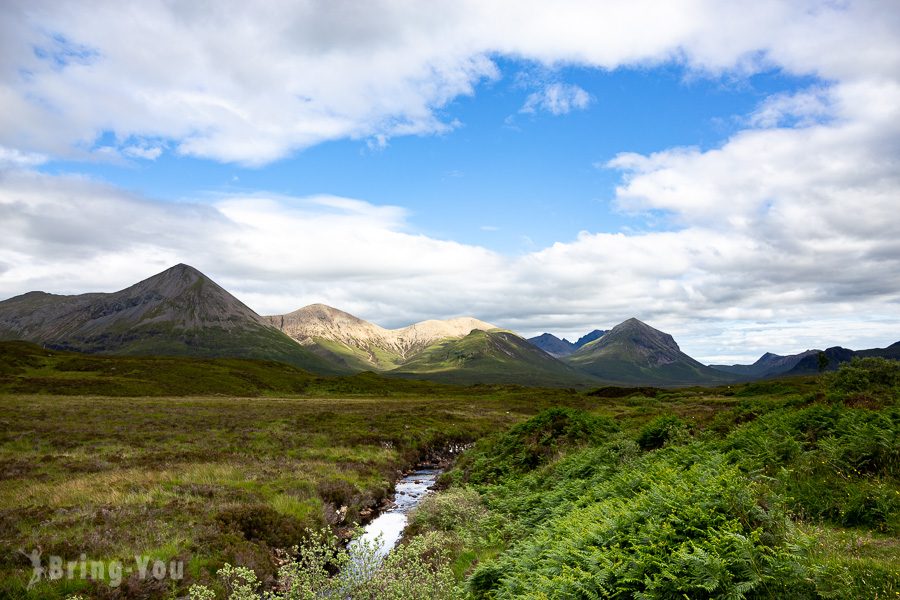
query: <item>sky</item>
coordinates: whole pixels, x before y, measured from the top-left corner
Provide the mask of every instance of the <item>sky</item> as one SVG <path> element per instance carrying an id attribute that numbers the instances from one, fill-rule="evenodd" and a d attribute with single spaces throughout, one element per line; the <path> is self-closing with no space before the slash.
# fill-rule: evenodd
<path id="1" fill-rule="evenodd" d="M 261 314 L 279 314 L 320 301 L 390 328 L 424 319 L 471 315 L 529 336 L 547 331 L 570 339 L 634 316 L 675 336 L 684 351 L 706 362 L 749 362 L 766 352 L 788 353 L 829 346 L 882 347 L 900 340 L 900 6 L 892 0 L 714 2 L 709 0 L 604 2 L 534 1 L 84 2 L 7 0 L 0 7 L 0 300 L 35 289 L 64 294 L 117 290 L 181 262 L 197 267 Z"/>

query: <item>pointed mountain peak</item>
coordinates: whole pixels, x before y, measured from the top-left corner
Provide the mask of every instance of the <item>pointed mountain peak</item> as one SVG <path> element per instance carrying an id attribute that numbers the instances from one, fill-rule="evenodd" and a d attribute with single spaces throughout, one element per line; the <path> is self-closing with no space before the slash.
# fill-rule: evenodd
<path id="1" fill-rule="evenodd" d="M 135 284 L 137 286 L 152 286 L 161 285 L 165 282 L 181 282 L 185 284 L 190 285 L 202 279 L 207 281 L 209 278 L 197 269 L 184 263 L 180 263 L 149 277 Z"/>
<path id="2" fill-rule="evenodd" d="M 539 335 L 529 339 L 529 341 L 540 341 L 544 340 L 551 341 L 568 341 L 564 338 L 560 338 L 550 333 L 545 332 Z"/>
<path id="3" fill-rule="evenodd" d="M 179 263 L 122 291 L 122 293 L 139 294 L 153 292 L 167 298 L 173 298 L 180 295 L 201 282 L 202 287 L 212 294 L 231 297 L 229 293 L 215 283 L 207 276 L 195 268 L 183 263 Z M 204 285 L 209 282 L 210 286 Z"/>
<path id="4" fill-rule="evenodd" d="M 184 263 L 179 263 L 159 273 L 151 278 L 176 277 L 187 277 L 197 279 L 206 277 L 202 272 L 195 268 Z"/>
<path id="5" fill-rule="evenodd" d="M 607 331 L 596 329 L 579 338 L 574 344 L 576 349 L 581 347 L 600 338 L 607 333 Z"/>
<path id="6" fill-rule="evenodd" d="M 630 317 L 632 318 L 627 319 L 615 327 L 634 327 L 653 328 L 648 325 L 635 317 Z"/>
<path id="7" fill-rule="evenodd" d="M 658 330 L 636 318 L 632 317 L 617 325 L 597 340 L 588 344 L 584 348 L 607 346 L 616 342 L 626 340 L 643 346 L 663 348 L 674 353 L 679 353 L 681 349 L 670 334 Z"/>
<path id="8" fill-rule="evenodd" d="M 728 378 L 724 374 L 702 364 L 682 352 L 672 336 L 656 329 L 635 318 L 631 318 L 617 325 L 598 339 L 585 345 L 567 358 L 567 362 L 588 373 L 609 381 L 645 385 L 652 381 L 667 385 L 711 382 Z"/>
<path id="9" fill-rule="evenodd" d="M 577 349 L 576 345 L 571 343 L 566 338 L 561 339 L 550 333 L 544 333 L 540 335 L 529 339 L 528 340 L 531 344 L 548 353 L 556 357 L 560 357 L 570 355 Z"/>

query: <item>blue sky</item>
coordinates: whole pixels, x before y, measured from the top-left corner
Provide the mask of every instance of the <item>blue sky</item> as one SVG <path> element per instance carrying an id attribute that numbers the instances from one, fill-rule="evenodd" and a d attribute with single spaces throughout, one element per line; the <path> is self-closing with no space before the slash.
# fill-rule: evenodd
<path id="1" fill-rule="evenodd" d="M 612 205 L 621 174 L 602 166 L 621 152 L 653 153 L 675 146 L 715 147 L 742 128 L 744 118 L 769 96 L 803 89 L 815 83 L 815 77 L 788 75 L 777 69 L 738 78 L 731 76 L 699 76 L 678 65 L 613 70 L 563 68 L 548 72 L 532 62 L 497 59 L 500 79 L 480 83 L 472 96 L 457 97 L 439 111 L 445 122 L 458 122 L 451 131 L 437 135 L 396 137 L 380 148 L 371 138 L 338 140 L 298 151 L 258 168 L 188 157 L 167 150 L 154 161 L 135 159 L 111 162 L 51 161 L 40 168 L 47 173 L 84 173 L 152 198 L 174 201 L 227 194 L 265 191 L 292 197 L 327 194 L 365 199 L 375 204 L 399 205 L 408 209 L 410 226 L 427 235 L 485 246 L 510 255 L 573 239 L 581 230 L 615 232 L 627 228 L 641 229 L 667 227 L 666 219 L 652 220 L 627 215 Z M 559 82 L 582 89 L 591 97 L 587 107 L 556 115 L 543 110 L 522 114 L 527 97 L 548 83 Z M 95 147 L 110 144 L 115 134 L 107 132 L 96 139 Z"/>
<path id="2" fill-rule="evenodd" d="M 635 316 L 674 335 L 688 353 L 708 362 L 748 361 L 768 351 L 786 353 L 839 344 L 854 348 L 885 346 L 900 339 L 900 251 L 896 239 L 900 168 L 900 5 L 882 0 L 731 3 L 713 0 L 597 2 L 582 1 L 270 2 L 264 5 L 226 0 L 211 8 L 196 3 L 13 0 L 0 10 L 0 299 L 37 289 L 61 293 L 117 290 L 182 261 L 203 270 L 261 314 L 284 313 L 314 302 L 324 302 L 385 326 L 470 314 L 529 336 L 545 331 L 572 338 Z"/>

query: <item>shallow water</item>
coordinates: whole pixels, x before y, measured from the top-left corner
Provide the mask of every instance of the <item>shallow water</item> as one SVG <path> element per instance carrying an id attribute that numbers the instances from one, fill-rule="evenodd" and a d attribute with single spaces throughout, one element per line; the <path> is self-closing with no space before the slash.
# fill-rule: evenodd
<path id="1" fill-rule="evenodd" d="M 390 508 L 384 511 L 364 528 L 364 533 L 350 544 L 349 548 L 352 554 L 354 547 L 361 543 L 372 544 L 378 543 L 377 550 L 378 557 L 385 557 L 398 543 L 407 524 L 409 512 L 419 504 L 423 498 L 429 494 L 431 488 L 442 471 L 438 469 L 421 469 L 413 472 L 398 481 L 395 487 L 395 496 L 393 504 Z"/>

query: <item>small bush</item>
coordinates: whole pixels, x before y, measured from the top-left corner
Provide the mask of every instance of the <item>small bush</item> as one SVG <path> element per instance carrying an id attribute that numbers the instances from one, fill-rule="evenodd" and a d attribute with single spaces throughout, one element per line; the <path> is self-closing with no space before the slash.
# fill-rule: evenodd
<path id="1" fill-rule="evenodd" d="M 431 495 L 424 499 L 416 510 L 411 516 L 408 532 L 414 532 L 418 530 L 445 531 L 450 531 L 461 528 L 477 531 L 481 530 L 487 513 L 480 496 L 476 491 L 470 488 L 454 488 L 438 494 Z"/>
<path id="2" fill-rule="evenodd" d="M 645 450 L 651 450 L 661 448 L 667 443 L 680 438 L 687 432 L 687 425 L 679 418 L 675 416 L 662 416 L 655 419 L 641 429 L 636 441 L 641 448 Z"/>
<path id="3" fill-rule="evenodd" d="M 300 543 L 304 540 L 304 531 L 307 525 L 292 517 L 279 513 L 267 505 L 244 505 L 226 509 L 217 514 L 216 520 L 223 531 L 238 533 L 248 541 L 263 542 L 271 548 L 289 548 Z"/>
<path id="4" fill-rule="evenodd" d="M 332 504 L 337 507 L 351 504 L 354 498 L 360 494 L 357 488 L 348 482 L 342 479 L 322 480 L 317 486 L 317 492 L 319 496 L 324 502 Z"/>

